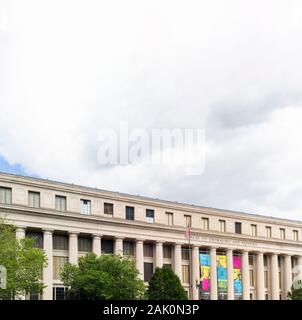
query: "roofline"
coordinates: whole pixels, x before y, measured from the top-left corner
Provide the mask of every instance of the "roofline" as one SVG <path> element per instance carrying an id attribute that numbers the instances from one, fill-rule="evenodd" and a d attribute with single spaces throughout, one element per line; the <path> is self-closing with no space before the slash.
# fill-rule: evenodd
<path id="1" fill-rule="evenodd" d="M 109 193 L 113 195 L 128 197 L 133 199 L 137 199 L 149 201 L 154 201 L 160 204 L 178 205 L 196 209 L 207 209 L 224 212 L 225 213 L 230 212 L 228 213 L 244 215 L 253 217 L 262 218 L 274 219 L 276 221 L 294 223 L 301 223 L 302 225 L 302 220 L 296 220 L 258 214 L 231 210 L 212 207 L 203 206 L 195 204 L 184 203 L 180 202 L 161 199 L 138 195 L 134 195 L 121 192 L 108 190 L 100 189 L 96 187 L 95 188 L 87 186 L 70 183 L 44 178 L 40 178 L 32 176 L 19 174 L 8 172 L 0 171 L 0 175 L 5 175 L 10 177 L 28 179 L 26 180 L 38 181 L 42 183 L 48 183 L 55 184 L 71 188 L 80 188 L 89 191 Z"/>

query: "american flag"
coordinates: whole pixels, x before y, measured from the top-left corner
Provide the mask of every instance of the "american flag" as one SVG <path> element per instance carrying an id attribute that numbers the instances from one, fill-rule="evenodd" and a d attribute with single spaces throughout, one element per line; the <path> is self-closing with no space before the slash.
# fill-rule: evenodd
<path id="1" fill-rule="evenodd" d="M 190 226 L 187 226 L 185 232 L 185 237 L 188 241 L 190 239 L 191 231 L 191 230 Z"/>

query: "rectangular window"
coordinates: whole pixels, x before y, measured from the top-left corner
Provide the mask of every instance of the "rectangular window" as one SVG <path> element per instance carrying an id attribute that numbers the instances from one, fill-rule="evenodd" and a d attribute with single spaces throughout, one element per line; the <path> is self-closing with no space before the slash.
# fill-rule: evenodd
<path id="1" fill-rule="evenodd" d="M 298 241 L 299 240 L 298 231 L 299 230 L 293 230 L 293 239 L 294 241 Z"/>
<path id="2" fill-rule="evenodd" d="M 264 227 L 266 228 L 266 236 L 267 238 L 271 238 L 272 234 L 272 231 L 270 226 L 268 226 Z"/>
<path id="3" fill-rule="evenodd" d="M 149 282 L 153 273 L 153 263 L 146 263 L 145 261 L 144 266 L 144 280 L 145 282 Z"/>
<path id="4" fill-rule="evenodd" d="M 78 237 L 78 251 L 81 252 L 92 252 L 92 239 L 89 237 Z"/>
<path id="5" fill-rule="evenodd" d="M 265 288 L 268 288 L 268 272 L 266 271 L 264 271 L 264 282 Z"/>
<path id="6" fill-rule="evenodd" d="M 166 212 L 166 219 L 167 225 L 168 225 L 172 226 L 173 224 L 173 213 L 169 212 Z"/>
<path id="7" fill-rule="evenodd" d="M 63 270 L 64 266 L 68 261 L 68 257 L 56 256 L 54 256 L 53 259 L 53 279 L 57 280 L 61 280 L 60 275 Z"/>
<path id="8" fill-rule="evenodd" d="M 279 289 L 281 289 L 281 283 L 282 279 L 281 281 L 282 276 L 281 275 L 281 271 L 279 271 Z"/>
<path id="9" fill-rule="evenodd" d="M 144 244 L 144 257 L 153 257 L 153 244 Z"/>
<path id="10" fill-rule="evenodd" d="M 123 252 L 125 256 L 132 256 L 133 258 L 134 254 L 134 242 L 130 241 L 124 241 L 123 244 Z"/>
<path id="11" fill-rule="evenodd" d="M 33 192 L 29 191 L 28 194 L 28 203 L 29 207 L 38 208 L 40 208 L 40 193 L 38 192 Z"/>
<path id="12" fill-rule="evenodd" d="M 192 226 L 191 219 L 191 215 L 184 215 L 185 221 L 185 227 L 191 227 Z"/>
<path id="13" fill-rule="evenodd" d="M 189 265 L 182 265 L 182 283 L 190 283 L 190 269 Z"/>
<path id="14" fill-rule="evenodd" d="M 280 238 L 281 240 L 285 240 L 285 229 L 284 228 L 280 228 Z"/>
<path id="15" fill-rule="evenodd" d="M 65 300 L 65 296 L 66 292 L 67 289 L 63 287 L 53 287 L 53 300 Z"/>
<path id="16" fill-rule="evenodd" d="M 67 197 L 63 196 L 56 195 L 55 198 L 55 204 L 56 210 L 61 211 L 66 211 L 66 198 Z"/>
<path id="17" fill-rule="evenodd" d="M 235 222 L 235 233 L 237 234 L 241 234 L 242 232 L 241 228 L 242 224 L 239 222 Z"/>
<path id="18" fill-rule="evenodd" d="M 256 224 L 252 224 L 251 226 L 252 236 L 256 237 L 257 235 L 257 225 Z"/>
<path id="19" fill-rule="evenodd" d="M 249 256 L 249 265 L 252 266 L 254 265 L 254 257 L 251 253 Z"/>
<path id="20" fill-rule="evenodd" d="M 220 233 L 221 232 L 226 232 L 226 221 L 224 220 L 219 220 Z"/>
<path id="21" fill-rule="evenodd" d="M 149 223 L 154 223 L 154 210 L 148 209 L 146 209 L 146 221 Z"/>
<path id="22" fill-rule="evenodd" d="M 107 254 L 113 254 L 114 250 L 114 246 L 113 241 L 112 239 L 102 239 L 101 244 L 101 252 Z"/>
<path id="23" fill-rule="evenodd" d="M 54 234 L 53 237 L 53 249 L 56 250 L 66 250 L 70 249 L 68 248 L 69 244 L 69 240 L 68 236 L 64 235 L 58 235 Z"/>
<path id="24" fill-rule="evenodd" d="M 171 259 L 172 255 L 172 250 L 171 246 L 167 245 L 163 245 L 163 257 L 169 259 Z"/>
<path id="25" fill-rule="evenodd" d="M 202 217 L 202 229 L 206 231 L 209 230 L 209 218 L 206 218 Z"/>
<path id="26" fill-rule="evenodd" d="M 1 187 L 0 188 L 0 203 L 3 204 L 12 204 L 12 190 L 11 188 Z"/>
<path id="27" fill-rule="evenodd" d="M 268 265 L 268 259 L 267 255 L 263 255 L 263 263 L 265 267 Z"/>
<path id="28" fill-rule="evenodd" d="M 182 248 L 181 250 L 182 260 L 189 260 L 190 255 L 189 250 L 189 248 Z"/>
<path id="29" fill-rule="evenodd" d="M 104 214 L 109 216 L 113 216 L 114 206 L 112 203 L 104 203 Z"/>
<path id="30" fill-rule="evenodd" d="M 134 220 L 134 215 L 135 211 L 134 207 L 132 207 L 126 206 L 126 219 L 129 220 Z"/>
<path id="31" fill-rule="evenodd" d="M 253 287 L 254 285 L 254 274 L 253 270 L 249 270 L 250 285 L 251 286 Z"/>
<path id="32" fill-rule="evenodd" d="M 86 215 L 90 215 L 91 213 L 91 201 L 89 200 L 81 199 L 81 213 Z"/>

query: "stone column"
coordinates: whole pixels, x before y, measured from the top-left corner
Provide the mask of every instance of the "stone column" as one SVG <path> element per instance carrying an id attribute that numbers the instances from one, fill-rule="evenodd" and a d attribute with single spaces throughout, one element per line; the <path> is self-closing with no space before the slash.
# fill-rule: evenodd
<path id="1" fill-rule="evenodd" d="M 69 262 L 73 264 L 77 264 L 78 262 L 78 233 L 74 232 L 70 232 L 69 235 Z"/>
<path id="2" fill-rule="evenodd" d="M 286 300 L 287 298 L 287 293 L 290 291 L 292 283 L 292 269 L 291 256 L 289 255 L 285 255 L 284 258 L 284 287 L 282 291 L 283 291 L 283 299 Z"/>
<path id="3" fill-rule="evenodd" d="M 115 254 L 118 255 L 123 256 L 123 238 L 121 237 L 116 237 L 115 240 Z"/>
<path id="4" fill-rule="evenodd" d="M 234 300 L 234 290 L 233 273 L 233 251 L 232 249 L 228 249 L 227 252 L 227 271 L 228 289 L 228 300 Z"/>
<path id="5" fill-rule="evenodd" d="M 92 251 L 98 256 L 101 255 L 101 236 L 97 235 L 93 235 Z"/>
<path id="6" fill-rule="evenodd" d="M 181 252 L 181 244 L 175 244 L 174 247 L 174 271 L 178 276 L 181 282 L 182 282 L 182 264 L 181 259 L 182 261 Z"/>
<path id="7" fill-rule="evenodd" d="M 162 268 L 163 264 L 163 243 L 159 241 L 157 241 L 156 244 L 156 267 Z"/>
<path id="8" fill-rule="evenodd" d="M 212 247 L 211 249 L 210 247 L 210 292 L 211 290 L 210 295 L 211 300 L 216 300 L 218 299 L 217 280 L 217 271 L 216 252 L 216 248 Z"/>
<path id="9" fill-rule="evenodd" d="M 21 240 L 21 239 L 25 238 L 25 228 L 21 227 L 17 227 L 16 230 L 16 238 L 17 240 Z"/>
<path id="10" fill-rule="evenodd" d="M 257 300 L 264 300 L 264 267 L 263 254 L 264 253 L 260 252 L 258 253 L 257 254 L 257 261 L 256 270 L 257 268 L 256 277 L 256 286 L 257 296 Z"/>
<path id="11" fill-rule="evenodd" d="M 278 255 L 276 254 L 272 254 L 271 257 L 271 299 L 274 300 L 279 300 L 279 278 L 278 259 Z"/>
<path id="12" fill-rule="evenodd" d="M 199 262 L 199 246 L 193 246 L 192 255 L 192 276 L 191 280 L 192 292 L 193 296 L 192 297 L 193 300 L 198 300 L 199 298 L 199 288 L 195 285 L 200 283 L 200 271 Z"/>
<path id="13" fill-rule="evenodd" d="M 139 275 L 142 280 L 144 280 L 144 259 L 143 244 L 143 240 L 139 239 L 137 239 L 136 242 L 136 267 L 139 272 Z"/>
<path id="14" fill-rule="evenodd" d="M 19 241 L 25 238 L 25 228 L 23 227 L 17 227 L 16 230 L 16 239 Z M 25 292 L 24 294 L 21 294 L 17 296 L 16 297 L 17 300 L 25 300 L 26 298 Z"/>
<path id="15" fill-rule="evenodd" d="M 250 300 L 250 285 L 249 266 L 249 255 L 247 251 L 244 251 L 242 254 L 242 276 L 243 294 L 243 300 Z"/>
<path id="16" fill-rule="evenodd" d="M 53 230 L 44 230 L 43 233 L 43 248 L 48 260 L 47 261 L 47 265 L 43 270 L 43 282 L 46 287 L 44 288 L 43 295 L 43 300 L 52 300 L 53 298 Z"/>

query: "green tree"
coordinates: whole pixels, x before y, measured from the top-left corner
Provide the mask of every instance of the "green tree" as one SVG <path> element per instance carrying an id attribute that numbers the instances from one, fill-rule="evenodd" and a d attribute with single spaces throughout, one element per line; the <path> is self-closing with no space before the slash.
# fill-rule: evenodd
<path id="1" fill-rule="evenodd" d="M 41 281 L 41 272 L 47 264 L 47 260 L 44 252 L 40 249 L 35 247 L 35 239 L 26 237 L 21 240 L 17 240 L 15 234 L 15 230 L 13 226 L 7 224 L 2 220 L 0 220 L 0 265 L 5 266 L 7 273 L 7 282 L 6 289 L 0 289 L 0 299 L 18 299 L 23 295 L 30 292 L 35 293 L 42 293 L 44 285 Z"/>
<path id="2" fill-rule="evenodd" d="M 83 300 L 134 300 L 144 298 L 145 290 L 145 286 L 143 281 L 138 278 L 139 274 L 133 261 L 129 258 L 116 255 L 110 255 L 104 254 L 98 257 L 95 254 L 91 253 L 79 259 L 78 265 L 66 264 L 62 273 L 61 276 L 65 286 L 69 288 L 67 296 L 68 299 Z"/>
<path id="3" fill-rule="evenodd" d="M 151 277 L 149 284 L 148 295 L 149 300 L 187 300 L 187 294 L 182 286 L 179 278 L 173 271 L 170 266 L 164 266 L 161 268 L 156 268 L 155 273 Z"/>
<path id="4" fill-rule="evenodd" d="M 292 285 L 291 290 L 287 295 L 290 300 L 302 300 L 302 287 L 295 289 Z"/>

